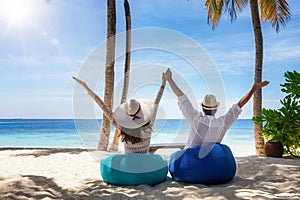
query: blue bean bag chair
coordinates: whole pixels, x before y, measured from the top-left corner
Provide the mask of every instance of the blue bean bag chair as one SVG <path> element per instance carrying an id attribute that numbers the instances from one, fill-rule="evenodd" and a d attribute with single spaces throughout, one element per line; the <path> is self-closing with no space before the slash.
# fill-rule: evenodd
<path id="1" fill-rule="evenodd" d="M 198 183 L 207 185 L 214 184 L 219 184 L 224 183 L 231 180 L 234 176 L 236 172 L 236 165 L 235 160 L 229 147 L 222 144 L 217 143 L 208 145 L 185 149 L 181 151 L 178 151 L 172 154 L 170 158 L 169 170 L 171 175 L 174 180 L 181 182 Z"/>
<path id="2" fill-rule="evenodd" d="M 154 185 L 164 181 L 166 179 L 168 171 L 168 163 L 166 159 L 161 156 L 157 154 L 114 154 L 101 160 L 100 166 L 102 178 L 103 178 L 104 182 L 116 185 L 136 185 L 143 184 Z"/>

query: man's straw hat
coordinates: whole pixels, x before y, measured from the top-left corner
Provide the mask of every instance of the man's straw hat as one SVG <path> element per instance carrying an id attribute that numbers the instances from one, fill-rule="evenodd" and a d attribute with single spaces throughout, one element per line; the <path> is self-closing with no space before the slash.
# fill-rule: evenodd
<path id="1" fill-rule="evenodd" d="M 201 104 L 203 109 L 210 110 L 216 110 L 218 107 L 220 103 L 218 102 L 217 101 L 215 96 L 211 94 L 207 94 L 204 98 L 204 100 Z"/>

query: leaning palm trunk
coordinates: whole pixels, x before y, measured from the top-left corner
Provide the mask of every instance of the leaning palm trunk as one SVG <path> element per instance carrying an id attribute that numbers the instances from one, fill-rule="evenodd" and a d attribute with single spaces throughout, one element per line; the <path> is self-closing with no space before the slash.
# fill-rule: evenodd
<path id="1" fill-rule="evenodd" d="M 130 66 L 131 52 L 131 23 L 130 8 L 129 4 L 127 0 L 124 0 L 124 4 L 126 23 L 126 51 L 125 58 L 124 73 L 123 92 L 122 90 L 121 104 L 125 102 L 127 98 L 129 83 Z M 115 129 L 115 131 L 113 141 L 109 149 L 109 150 L 113 151 L 117 151 L 118 149 L 119 143 L 120 129 Z"/>
<path id="2" fill-rule="evenodd" d="M 111 109 L 112 107 L 113 99 L 114 79 L 114 75 L 115 53 L 115 45 L 116 23 L 116 5 L 115 0 L 107 0 L 107 25 L 106 48 L 106 59 L 105 78 L 105 82 L 104 103 Z M 108 145 L 109 141 L 110 131 L 110 122 L 108 118 L 103 114 L 102 126 L 101 130 L 100 137 L 98 144 L 98 149 L 101 150 L 107 150 Z"/>
<path id="3" fill-rule="evenodd" d="M 254 82 L 257 83 L 262 81 L 262 77 L 263 55 L 263 39 L 259 14 L 258 1 L 256 0 L 250 0 L 250 6 L 252 18 L 252 23 L 254 32 L 255 40 L 255 46 L 256 50 L 255 57 L 255 67 Z M 262 135 L 262 124 L 256 125 L 258 124 L 254 124 L 254 134 L 255 142 L 256 154 L 259 155 L 264 155 L 264 141 Z M 260 114 L 262 109 L 262 90 L 260 89 L 254 93 L 253 102 L 253 115 L 256 116 Z"/>

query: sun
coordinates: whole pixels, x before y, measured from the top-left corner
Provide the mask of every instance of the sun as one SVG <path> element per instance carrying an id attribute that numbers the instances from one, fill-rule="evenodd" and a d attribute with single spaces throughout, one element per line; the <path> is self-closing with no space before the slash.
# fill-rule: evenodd
<path id="1" fill-rule="evenodd" d="M 31 1 L 25 0 L 0 0 L 0 12 L 1 18 L 8 22 L 6 23 L 13 24 L 21 24 L 25 22 L 30 20 L 31 8 Z"/>

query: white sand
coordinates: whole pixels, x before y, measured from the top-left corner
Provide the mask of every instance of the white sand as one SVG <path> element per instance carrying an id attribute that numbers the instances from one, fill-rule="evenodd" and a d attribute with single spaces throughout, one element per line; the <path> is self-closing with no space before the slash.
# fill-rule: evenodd
<path id="1" fill-rule="evenodd" d="M 300 199 L 300 159 L 288 158 L 271 158 L 251 156 L 236 157 L 237 165 L 237 173 L 235 177 L 231 182 L 220 185 L 207 186 L 199 184 L 191 184 L 174 182 L 168 174 L 168 179 L 164 182 L 153 187 L 146 185 L 120 187 L 107 184 L 102 180 L 99 163 L 89 152 L 82 150 L 75 149 L 71 150 L 61 149 L 37 150 L 24 149 L 22 150 L 2 150 L 0 152 L 0 199 L 111 199 L 171 199 L 175 200 L 178 199 Z M 170 153 L 174 152 L 174 149 L 166 149 L 157 151 L 169 160 Z M 99 155 L 104 158 L 111 154 L 108 152 L 103 152 Z"/>

